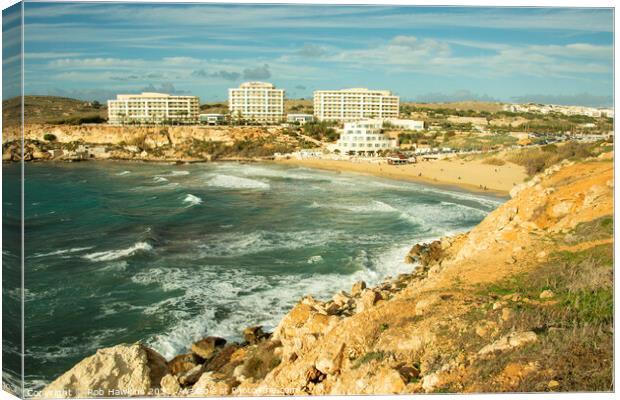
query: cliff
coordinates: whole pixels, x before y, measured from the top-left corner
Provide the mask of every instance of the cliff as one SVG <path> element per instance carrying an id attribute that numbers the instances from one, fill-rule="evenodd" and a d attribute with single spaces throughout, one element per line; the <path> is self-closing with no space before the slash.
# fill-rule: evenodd
<path id="1" fill-rule="evenodd" d="M 119 393 L 176 395 L 383 394 L 430 392 L 575 391 L 613 391 L 612 377 L 613 339 L 613 154 L 609 153 L 580 163 L 564 162 L 549 169 L 512 191 L 512 199 L 495 210 L 470 232 L 413 247 L 406 259 L 414 263 L 411 273 L 391 278 L 371 289 L 362 282 L 324 302 L 306 296 L 282 320 L 273 333 L 265 333 L 258 326 L 244 330 L 245 343 L 226 343 L 225 339 L 209 337 L 191 345 L 188 353 L 168 361 L 162 371 L 162 359 L 141 345 L 122 345 L 98 351 L 46 387 L 43 396 L 116 395 L 108 390 L 115 385 Z M 123 364 L 114 370 L 114 362 Z"/>
<path id="2" fill-rule="evenodd" d="M 277 127 L 235 126 L 118 126 L 101 124 L 69 125 L 27 124 L 24 128 L 24 157 L 25 161 L 40 160 L 68 160 L 103 159 L 161 161 L 202 161 L 230 157 L 260 157 L 271 156 L 277 152 L 290 152 L 303 146 L 305 142 L 303 138 Z M 15 127 L 6 127 L 3 131 L 3 161 L 17 161 L 21 158 L 18 140 L 20 133 Z"/>

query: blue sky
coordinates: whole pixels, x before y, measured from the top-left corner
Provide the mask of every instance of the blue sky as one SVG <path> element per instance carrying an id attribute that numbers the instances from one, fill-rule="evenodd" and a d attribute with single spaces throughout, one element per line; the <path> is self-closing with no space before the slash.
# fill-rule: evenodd
<path id="1" fill-rule="evenodd" d="M 312 97 L 312 90 L 353 87 L 365 87 L 392 90 L 404 100 L 437 101 L 472 99 L 511 101 L 538 101 L 573 104 L 606 105 L 613 101 L 613 11 L 609 9 L 543 8 L 494 8 L 276 5 L 268 6 L 210 4 L 127 4 L 25 3 L 25 93 L 30 94 L 49 94 L 104 100 L 118 93 L 152 90 L 198 95 L 203 102 L 225 100 L 228 88 L 247 80 L 265 80 L 285 89 L 289 98 Z"/>

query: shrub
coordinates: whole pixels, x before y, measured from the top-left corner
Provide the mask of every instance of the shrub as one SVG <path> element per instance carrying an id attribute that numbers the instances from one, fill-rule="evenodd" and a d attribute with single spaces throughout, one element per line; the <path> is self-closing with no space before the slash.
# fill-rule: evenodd
<path id="1" fill-rule="evenodd" d="M 486 164 L 492 165 L 499 166 L 505 165 L 506 162 L 503 160 L 495 157 L 491 157 L 484 160 L 483 163 Z"/>
<path id="2" fill-rule="evenodd" d="M 46 133 L 43 138 L 47 141 L 55 141 L 57 138 L 54 134 L 48 133 Z"/>

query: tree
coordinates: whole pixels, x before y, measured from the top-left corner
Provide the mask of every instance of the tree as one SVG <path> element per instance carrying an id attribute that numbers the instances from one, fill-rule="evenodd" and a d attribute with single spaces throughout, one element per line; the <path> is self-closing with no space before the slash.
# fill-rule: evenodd
<path id="1" fill-rule="evenodd" d="M 44 138 L 44 140 L 51 142 L 56 141 L 57 137 L 53 134 L 49 133 L 46 133 L 43 138 Z"/>

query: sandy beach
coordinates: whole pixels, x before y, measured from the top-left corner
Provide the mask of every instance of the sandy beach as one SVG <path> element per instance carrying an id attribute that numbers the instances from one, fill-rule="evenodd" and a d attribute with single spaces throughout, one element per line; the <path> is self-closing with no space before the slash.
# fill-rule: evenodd
<path id="1" fill-rule="evenodd" d="M 513 186 L 523 182 L 527 177 L 524 168 L 518 165 L 510 163 L 500 166 L 485 164 L 480 160 L 466 161 L 454 158 L 442 160 L 422 161 L 415 164 L 399 165 L 378 164 L 364 161 L 348 161 L 317 159 L 300 159 L 278 160 L 277 163 L 293 165 L 330 170 L 343 171 L 374 175 L 394 179 L 409 180 L 432 184 L 455 186 L 468 190 L 486 192 L 501 195 L 507 195 Z"/>

